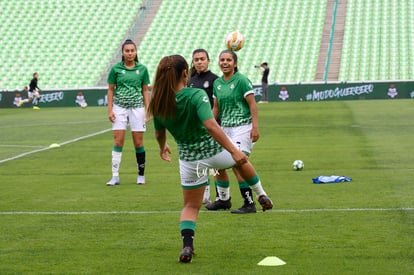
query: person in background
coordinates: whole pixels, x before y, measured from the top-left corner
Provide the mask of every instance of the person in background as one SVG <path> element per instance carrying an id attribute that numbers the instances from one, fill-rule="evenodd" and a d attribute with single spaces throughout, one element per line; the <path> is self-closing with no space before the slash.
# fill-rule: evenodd
<path id="1" fill-rule="evenodd" d="M 211 107 L 212 109 L 214 105 L 213 90 L 213 82 L 219 77 L 213 73 L 209 70 L 209 66 L 210 60 L 208 52 L 204 49 L 195 49 L 192 54 L 192 66 L 190 70 L 190 80 L 188 86 L 191 87 L 203 89 L 207 94 L 209 98 Z M 205 191 L 203 202 L 208 208 L 210 203 L 210 187 L 211 186 L 207 185 Z M 216 196 L 215 201 L 219 201 L 219 196 L 217 188 L 215 188 L 216 192 Z M 220 126 L 220 116 L 219 115 L 216 119 Z M 246 191 L 242 191 L 241 190 L 242 194 Z"/>
<path id="2" fill-rule="evenodd" d="M 83 106 L 87 105 L 87 103 L 85 98 L 83 94 L 83 92 L 79 91 L 77 94 L 75 101 L 75 103 L 76 103 L 81 107 L 85 107 Z"/>
<path id="3" fill-rule="evenodd" d="M 146 123 L 149 119 L 147 113 L 149 102 L 149 98 L 147 89 L 150 82 L 147 67 L 138 61 L 136 46 L 134 42 L 128 39 L 122 45 L 122 61 L 114 65 L 111 70 L 108 77 L 108 90 L 107 94 L 108 104 L 108 117 L 112 125 L 114 141 L 112 152 L 112 177 L 110 181 L 105 184 L 108 186 L 112 186 L 120 184 L 119 170 L 121 162 L 126 129 L 127 129 L 128 122 L 131 130 L 137 164 L 138 174 L 136 184 L 145 184 L 145 178 L 144 174 L 145 168 L 145 158 L 146 160 L 143 138 L 146 128 Z"/>
<path id="4" fill-rule="evenodd" d="M 22 101 L 22 98 L 20 93 L 16 93 L 15 97 L 14 98 L 13 105 L 17 106 L 15 107 L 20 107 L 21 105 L 20 106 L 20 101 Z"/>
<path id="5" fill-rule="evenodd" d="M 282 101 L 286 101 L 289 97 L 289 94 L 287 89 L 286 86 L 282 86 L 278 96 Z"/>
<path id="6" fill-rule="evenodd" d="M 32 102 L 33 108 L 34 110 L 38 110 L 40 109 L 39 106 L 38 107 L 41 96 L 39 92 L 42 90 L 38 87 L 38 82 L 39 74 L 40 73 L 36 72 L 34 74 L 33 72 L 33 77 L 29 85 L 28 94 L 28 98 L 19 101 L 19 107 L 20 107 L 25 103 Z"/>
<path id="7" fill-rule="evenodd" d="M 247 180 L 256 194 L 267 198 L 267 209 L 271 209 L 272 205 L 261 185 L 260 179 L 249 161 L 247 156 L 236 147 L 219 126 L 213 115 L 208 97 L 204 90 L 187 87 L 188 81 L 188 65 L 185 59 L 179 55 L 164 56 L 158 64 L 153 87 L 151 101 L 149 105 L 149 112 L 154 118 L 155 135 L 160 149 L 160 157 L 166 161 L 170 161 L 171 150 L 167 142 L 167 129 L 174 138 L 179 148 L 179 161 L 181 184 L 184 204 L 180 218 L 180 229 L 183 245 L 179 258 L 180 263 L 191 263 L 194 253 L 193 241 L 195 233 L 197 217 L 201 207 L 205 188 L 208 183 L 208 173 L 202 172 L 211 169 L 225 169 L 233 167 Z M 224 170 L 220 177 L 227 177 L 226 171 Z"/>
<path id="8" fill-rule="evenodd" d="M 213 112 L 215 116 L 221 115 L 221 125 L 224 131 L 238 147 L 242 151 L 248 156 L 251 152 L 253 145 L 259 138 L 258 113 L 252 83 L 247 77 L 238 72 L 237 60 L 237 56 L 233 51 L 225 50 L 219 54 L 219 67 L 224 75 L 215 81 L 213 86 L 214 102 Z M 249 188 L 249 179 L 245 178 L 239 174 L 237 169 L 233 169 L 236 176 L 241 194 L 244 199 L 243 205 L 238 209 L 230 211 L 234 214 L 239 214 L 256 213 L 256 209 L 251 188 Z M 231 209 L 231 200 L 230 196 L 227 192 L 221 195 L 219 191 L 220 199 L 209 205 L 205 205 L 208 210 Z M 225 190 L 229 189 L 229 182 L 227 179 L 223 180 L 215 180 L 219 190 Z M 258 201 L 262 206 L 263 211 L 267 210 L 267 202 L 268 198 L 257 196 Z"/>
<path id="9" fill-rule="evenodd" d="M 270 70 L 267 62 L 263 62 L 260 66 L 264 70 L 261 72 L 262 76 L 261 84 L 262 88 L 262 98 L 259 103 L 267 103 L 268 101 L 268 93 L 267 95 L 268 87 L 268 77 Z"/>
<path id="10" fill-rule="evenodd" d="M 208 52 L 204 49 L 195 49 L 192 54 L 192 66 L 190 70 L 190 79 L 188 85 L 190 87 L 202 89 L 207 93 L 210 103 L 212 109 L 213 107 L 213 83 L 218 77 L 217 75 L 211 72 L 209 68 L 210 60 Z M 206 204 L 210 203 L 210 185 L 206 185 L 205 191 L 203 199 L 203 203 Z M 217 121 L 220 125 L 220 118 L 216 118 Z M 216 197 L 218 197 L 218 194 L 216 190 Z"/>

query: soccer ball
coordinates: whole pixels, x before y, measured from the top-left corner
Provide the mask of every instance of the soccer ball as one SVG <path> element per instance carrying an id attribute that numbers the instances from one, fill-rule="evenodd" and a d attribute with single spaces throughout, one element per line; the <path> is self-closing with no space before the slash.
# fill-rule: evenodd
<path id="1" fill-rule="evenodd" d="M 299 171 L 299 170 L 303 170 L 304 168 L 304 162 L 301 160 L 295 160 L 292 165 L 294 170 Z"/>
<path id="2" fill-rule="evenodd" d="M 228 49 L 232 51 L 239 51 L 243 47 L 245 40 L 244 35 L 237 31 L 235 31 L 228 33 L 225 37 L 225 45 L 227 48 Z"/>
<path id="3" fill-rule="evenodd" d="M 82 102 L 81 104 L 80 102 L 80 107 L 84 109 L 85 108 L 88 106 L 86 102 Z"/>

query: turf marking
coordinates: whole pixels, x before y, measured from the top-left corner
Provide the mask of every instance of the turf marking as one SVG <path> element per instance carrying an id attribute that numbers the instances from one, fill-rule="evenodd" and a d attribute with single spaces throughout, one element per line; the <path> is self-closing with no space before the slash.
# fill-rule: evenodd
<path id="1" fill-rule="evenodd" d="M 158 211 L 20 211 L 0 212 L 0 215 L 135 215 L 158 214 L 181 213 L 181 210 L 162 210 Z M 271 210 L 265 212 L 276 213 L 294 213 L 317 212 L 359 212 L 380 211 L 384 212 L 389 211 L 414 211 L 414 207 L 409 207 L 407 208 L 342 208 L 334 209 L 336 208 L 318 209 L 320 208 L 312 209 L 289 209 Z M 229 213 L 226 211 L 214 211 L 202 210 L 199 212 L 208 213 Z"/>
<path id="2" fill-rule="evenodd" d="M 6 145 L 0 144 L 0 147 L 10 147 L 25 148 L 43 148 L 43 146 L 36 146 L 32 145 L 34 146 L 28 145 Z"/>
<path id="3" fill-rule="evenodd" d="M 26 152 L 12 157 L 0 160 L 0 163 L 3 163 L 8 161 L 15 160 L 22 157 L 32 154 L 48 150 L 52 149 L 56 149 L 55 148 L 47 146 L 46 147 L 42 147 L 38 149 Z M 95 136 L 111 131 L 113 129 L 106 129 L 101 131 L 93 133 L 83 136 L 73 139 L 59 143 L 60 146 L 72 143 Z"/>

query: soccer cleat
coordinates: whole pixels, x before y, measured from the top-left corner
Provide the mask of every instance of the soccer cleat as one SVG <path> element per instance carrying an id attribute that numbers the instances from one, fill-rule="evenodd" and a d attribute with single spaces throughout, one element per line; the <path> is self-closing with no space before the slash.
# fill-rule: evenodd
<path id="1" fill-rule="evenodd" d="M 140 185 L 144 185 L 145 183 L 145 176 L 138 175 L 137 180 L 137 184 Z"/>
<path id="2" fill-rule="evenodd" d="M 181 255 L 180 253 L 179 261 L 183 263 L 188 263 L 192 262 L 192 258 L 194 254 L 194 252 L 192 248 L 190 247 L 184 247 L 182 250 Z"/>
<path id="3" fill-rule="evenodd" d="M 110 181 L 105 184 L 108 186 L 113 186 L 118 185 L 120 184 L 120 180 L 119 177 L 112 177 Z"/>
<path id="4" fill-rule="evenodd" d="M 211 202 L 208 198 L 203 198 L 203 202 L 202 203 L 207 205 L 212 203 Z"/>
<path id="5" fill-rule="evenodd" d="M 18 107 L 21 107 L 23 104 L 23 100 L 19 100 L 18 105 Z"/>
<path id="6" fill-rule="evenodd" d="M 37 106 L 33 106 L 33 110 L 39 110 L 41 109 Z"/>
<path id="7" fill-rule="evenodd" d="M 273 208 L 273 205 L 271 200 L 265 195 L 261 195 L 258 199 L 258 200 L 262 207 L 263 212 L 267 210 L 269 210 Z"/>
<path id="8" fill-rule="evenodd" d="M 243 204 L 240 208 L 233 210 L 231 210 L 231 213 L 236 214 L 240 214 L 257 213 L 256 208 L 254 203 L 250 204 L 246 204 L 247 203 Z"/>
<path id="9" fill-rule="evenodd" d="M 209 210 L 215 211 L 217 210 L 224 209 L 222 210 L 230 209 L 232 205 L 231 202 L 231 198 L 225 201 L 219 199 L 212 203 L 204 205 Z"/>

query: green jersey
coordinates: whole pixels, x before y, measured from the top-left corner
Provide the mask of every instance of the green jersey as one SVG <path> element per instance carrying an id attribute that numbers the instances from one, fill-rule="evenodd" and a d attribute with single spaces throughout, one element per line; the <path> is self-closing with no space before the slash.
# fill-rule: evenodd
<path id="1" fill-rule="evenodd" d="M 252 119 L 249 106 L 245 98 L 249 94 L 254 93 L 251 81 L 247 77 L 237 72 L 227 81 L 221 77 L 215 80 L 213 84 L 213 94 L 218 102 L 219 113 L 221 120 L 221 126 L 226 127 L 234 127 L 244 125 L 251 123 Z"/>
<path id="2" fill-rule="evenodd" d="M 154 117 L 154 125 L 156 130 L 160 130 L 167 129 L 171 133 L 178 145 L 179 151 L 179 159 L 186 161 L 193 161 L 200 160 L 211 157 L 222 151 L 222 147 L 213 139 L 204 126 L 203 122 L 214 117 L 212 113 L 209 98 L 205 91 L 195 88 L 189 88 L 185 87 L 176 94 L 176 105 L 175 116 L 174 118 L 162 119 L 158 117 Z"/>
<path id="3" fill-rule="evenodd" d="M 136 62 L 135 67 L 133 68 L 125 68 L 123 61 L 114 65 L 111 70 L 108 77 L 108 84 L 115 84 L 114 99 L 113 103 L 124 108 L 143 108 L 144 106 L 142 91 L 142 86 L 150 84 L 149 78 L 149 74 L 147 68 L 143 64 Z"/>

